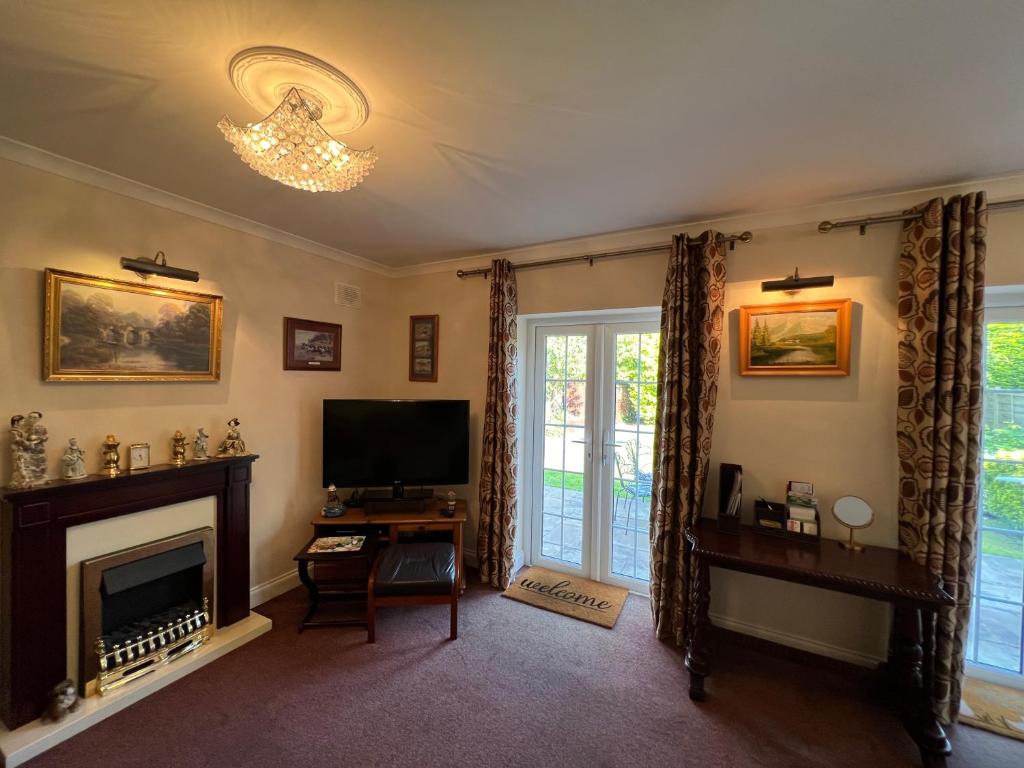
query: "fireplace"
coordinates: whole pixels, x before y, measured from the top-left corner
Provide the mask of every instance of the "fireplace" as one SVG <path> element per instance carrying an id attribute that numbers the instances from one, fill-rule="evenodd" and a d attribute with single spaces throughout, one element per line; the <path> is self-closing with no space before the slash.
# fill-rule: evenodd
<path id="1" fill-rule="evenodd" d="M 210 608 L 218 633 L 204 648 L 231 648 L 269 627 L 269 622 L 249 617 L 249 492 L 255 455 L 237 457 L 214 458 L 181 466 L 157 465 L 144 472 L 126 473 L 114 478 L 94 475 L 80 480 L 56 480 L 31 489 L 0 489 L 0 682 L 0 716 L 16 744 L 6 743 L 0 732 L 0 747 L 11 766 L 11 749 L 21 749 L 18 744 L 31 741 L 38 728 L 32 726 L 22 737 L 16 732 L 40 716 L 55 685 L 77 671 L 82 631 L 79 591 L 69 589 L 68 539 L 76 532 L 105 521 L 115 525 L 118 518 L 196 500 L 212 498 L 215 506 L 210 522 L 191 523 L 176 531 L 155 533 L 153 539 L 212 524 L 216 531 L 213 552 L 203 550 L 206 558 L 215 562 L 216 573 Z M 170 679 L 192 665 L 185 659 L 124 688 L 124 696 L 90 697 L 75 715 L 75 728 L 80 729 L 83 715 L 94 723 L 127 700 L 137 700 L 134 691 L 153 689 L 152 679 Z M 100 549 L 73 562 L 100 555 Z M 187 654 L 191 658 L 204 657 L 203 652 Z M 111 546 L 116 550 L 139 542 Z M 73 569 L 76 582 L 81 569 Z"/>
<path id="2" fill-rule="evenodd" d="M 103 694 L 156 670 L 198 648 L 210 638 L 214 576 L 214 529 L 206 527 L 81 561 L 81 599 L 79 645 L 79 689 L 83 695 Z"/>

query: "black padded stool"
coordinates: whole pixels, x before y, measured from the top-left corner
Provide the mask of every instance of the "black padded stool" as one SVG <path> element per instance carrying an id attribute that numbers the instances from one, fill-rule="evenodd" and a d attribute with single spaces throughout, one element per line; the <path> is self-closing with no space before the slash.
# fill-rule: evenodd
<path id="1" fill-rule="evenodd" d="M 380 606 L 435 604 L 451 603 L 450 639 L 457 639 L 457 604 L 459 591 L 456 576 L 454 544 L 446 542 L 411 542 L 391 544 L 378 554 L 369 578 L 367 608 L 368 642 L 375 643 L 375 625 L 376 609 Z"/>

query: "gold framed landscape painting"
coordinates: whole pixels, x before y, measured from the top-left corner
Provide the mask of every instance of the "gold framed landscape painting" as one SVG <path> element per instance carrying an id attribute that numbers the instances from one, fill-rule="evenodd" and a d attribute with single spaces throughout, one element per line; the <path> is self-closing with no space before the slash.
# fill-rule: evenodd
<path id="1" fill-rule="evenodd" d="M 739 374 L 747 376 L 847 376 L 850 372 L 851 299 L 831 301 L 749 306 L 740 306 L 739 323 Z"/>
<path id="2" fill-rule="evenodd" d="M 49 381 L 219 381 L 222 325 L 222 297 L 97 277 L 47 268 L 45 275 L 44 379 Z"/>

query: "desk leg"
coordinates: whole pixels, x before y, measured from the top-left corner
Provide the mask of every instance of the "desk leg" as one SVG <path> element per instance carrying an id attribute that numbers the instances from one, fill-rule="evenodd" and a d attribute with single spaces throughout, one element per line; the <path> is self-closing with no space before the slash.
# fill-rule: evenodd
<path id="1" fill-rule="evenodd" d="M 904 725 L 918 746 L 924 768 L 940 768 L 945 765 L 945 757 L 952 753 L 951 745 L 941 725 L 933 714 L 933 688 L 930 671 L 933 652 L 931 626 L 934 616 L 932 612 L 909 606 L 897 606 L 895 617 L 898 623 L 897 648 Z M 923 668 L 926 652 L 928 661 L 927 674 Z M 928 627 L 929 631 L 924 633 L 924 627 Z"/>
<path id="2" fill-rule="evenodd" d="M 464 594 L 466 587 L 463 559 L 463 526 L 461 522 L 453 526 L 453 540 L 456 558 L 456 582 L 459 586 L 459 595 Z"/>
<path id="3" fill-rule="evenodd" d="M 300 580 L 308 590 L 309 594 L 309 608 L 304 618 L 300 621 L 298 631 L 301 633 L 316 611 L 319 603 L 319 590 L 314 580 L 310 577 L 308 569 L 308 561 L 300 560 L 298 567 L 298 573 Z"/>
<path id="4" fill-rule="evenodd" d="M 693 621 L 685 661 L 685 665 L 690 674 L 689 697 L 693 700 L 700 701 L 705 700 L 704 679 L 710 672 L 709 658 L 710 622 L 708 615 L 710 600 L 710 590 L 709 569 L 703 558 L 697 558 L 694 577 L 691 581 L 689 598 L 691 606 Z"/>

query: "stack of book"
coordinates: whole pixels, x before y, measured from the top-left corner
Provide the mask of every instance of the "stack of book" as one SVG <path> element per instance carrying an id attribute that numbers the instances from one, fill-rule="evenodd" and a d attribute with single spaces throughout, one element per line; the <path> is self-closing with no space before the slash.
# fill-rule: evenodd
<path id="1" fill-rule="evenodd" d="M 787 530 L 791 532 L 818 536 L 818 502 L 814 494 L 813 484 L 804 482 L 790 481 L 787 486 Z"/>

